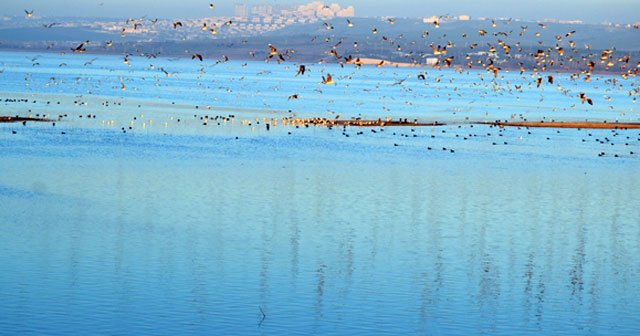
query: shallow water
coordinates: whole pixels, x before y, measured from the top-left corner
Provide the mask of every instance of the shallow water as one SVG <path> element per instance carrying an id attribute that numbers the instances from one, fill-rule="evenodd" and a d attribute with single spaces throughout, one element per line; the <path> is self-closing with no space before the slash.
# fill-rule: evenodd
<path id="1" fill-rule="evenodd" d="M 466 125 L 416 129 L 388 127 L 376 133 L 356 128 L 339 129 L 248 126 L 233 124 L 203 126 L 190 106 L 160 109 L 157 124 L 182 116 L 182 124 L 140 128 L 140 118 L 126 134 L 119 127 L 142 113 L 136 103 L 153 104 L 142 97 L 120 96 L 123 106 L 116 109 L 95 107 L 103 98 L 85 97 L 89 105 L 38 106 L 40 113 L 74 112 L 74 118 L 56 124 L 0 124 L 0 231 L 0 334 L 165 334 L 243 334 L 606 335 L 632 335 L 640 333 L 640 231 L 640 184 L 638 173 L 640 145 L 640 131 L 605 130 L 503 129 Z M 66 97 L 40 88 L 35 100 Z M 101 112 L 95 121 L 76 118 L 88 110 Z M 16 103 L 0 106 L 2 112 L 30 108 Z M 117 120 L 114 126 L 104 125 L 102 120 Z M 237 115 L 258 113 L 238 110 Z"/>

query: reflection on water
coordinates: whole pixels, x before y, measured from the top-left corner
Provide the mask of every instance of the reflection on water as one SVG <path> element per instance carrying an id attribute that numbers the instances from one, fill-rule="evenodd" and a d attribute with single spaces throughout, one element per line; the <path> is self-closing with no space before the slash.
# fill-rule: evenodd
<path id="1" fill-rule="evenodd" d="M 579 161 L 574 165 L 564 165 L 543 156 L 528 159 L 500 154 L 425 157 L 413 150 L 393 154 L 362 144 L 343 144 L 347 149 L 320 148 L 304 137 L 279 145 L 267 140 L 237 143 L 232 155 L 226 154 L 227 146 L 215 138 L 176 137 L 171 140 L 198 149 L 176 159 L 181 147 L 161 147 L 163 139 L 133 138 L 114 153 L 107 138 L 93 146 L 47 145 L 38 154 L 15 147 L 3 152 L 0 181 L 2 212 L 0 247 L 0 331 L 10 334 L 277 334 L 291 333 L 468 335 L 473 334 L 603 334 L 632 335 L 640 330 L 640 260 L 639 184 L 634 161 Z M 137 153 L 141 140 L 148 150 Z M 203 147 L 203 143 L 212 141 L 214 147 Z M 366 149 L 367 155 L 352 155 Z"/>

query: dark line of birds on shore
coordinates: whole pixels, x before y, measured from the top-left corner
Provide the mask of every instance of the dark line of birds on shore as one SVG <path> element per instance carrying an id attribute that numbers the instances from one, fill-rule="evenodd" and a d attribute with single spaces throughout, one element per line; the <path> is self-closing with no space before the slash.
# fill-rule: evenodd
<path id="1" fill-rule="evenodd" d="M 190 118 L 183 114 L 180 118 L 170 117 L 175 124 L 198 122 L 204 127 L 214 126 L 239 127 L 248 127 L 254 132 L 258 126 L 269 132 L 273 127 L 280 127 L 297 129 L 322 128 L 339 130 L 344 138 L 364 136 L 367 129 L 369 134 L 382 134 L 387 133 L 394 137 L 407 138 L 423 138 L 435 140 L 441 137 L 455 137 L 463 141 L 482 138 L 493 138 L 491 146 L 506 146 L 512 144 L 506 139 L 498 141 L 495 137 L 501 138 L 507 135 L 505 126 L 511 125 L 520 132 L 526 131 L 526 135 L 532 135 L 534 127 L 508 121 L 480 122 L 469 122 L 462 124 L 446 124 L 435 122 L 426 123 L 413 119 L 402 118 L 396 119 L 389 118 L 374 120 L 363 120 L 359 118 L 341 119 L 337 115 L 335 119 L 319 118 L 300 118 L 292 116 L 272 117 L 239 118 L 234 114 L 196 114 Z M 595 130 L 577 128 L 584 136 L 581 143 L 592 142 L 608 146 L 640 146 L 640 132 L 635 138 L 629 133 L 628 124 L 610 124 L 609 135 L 594 136 Z M 86 120 L 99 120 L 96 114 L 78 114 L 74 116 L 65 113 L 54 116 L 43 114 L 29 114 L 28 116 L 0 117 L 0 123 L 21 123 L 24 127 L 29 122 L 50 123 L 54 127 L 59 123 L 74 117 Z M 126 126 L 121 127 L 122 133 L 134 132 L 136 128 L 142 130 L 155 124 L 154 119 L 145 119 L 143 114 L 131 118 Z M 24 98 L 6 98 L 0 100 L 5 103 L 61 105 L 61 101 L 51 101 L 41 102 Z M 596 154 L 600 157 L 608 156 L 617 158 L 621 157 L 636 156 L 637 152 L 630 150 L 624 155 L 618 151 L 613 153 L 602 150 Z M 100 104 L 105 107 L 122 106 L 122 102 L 105 100 Z M 85 106 L 88 104 L 81 100 L 74 100 L 74 106 Z M 516 137 L 510 132 L 510 138 L 520 141 L 524 140 L 524 134 Z M 455 153 L 456 149 L 449 147 L 441 147 L 444 152 Z M 102 121 L 102 125 L 116 127 L 114 121 Z M 431 129 L 430 134 L 417 133 L 417 130 Z M 429 151 L 438 149 L 432 145 L 425 145 L 425 149 Z M 613 141 L 618 136 L 627 138 L 619 141 Z M 393 142 L 394 147 L 402 146 L 401 142 Z M 69 129 L 65 128 L 60 135 L 66 135 Z M 202 107 L 195 105 L 194 110 L 200 110 Z M 169 127 L 168 122 L 164 122 L 164 128 Z M 291 136 L 294 132 L 290 130 L 286 133 Z M 634 124 L 632 128 L 638 128 L 639 124 Z M 12 134 L 17 134 L 17 130 L 13 129 Z M 562 133 L 558 128 L 555 133 Z M 552 140 L 548 135 L 545 140 Z M 549 123 L 556 123 L 553 119 Z M 464 133 L 467 129 L 470 133 Z"/>

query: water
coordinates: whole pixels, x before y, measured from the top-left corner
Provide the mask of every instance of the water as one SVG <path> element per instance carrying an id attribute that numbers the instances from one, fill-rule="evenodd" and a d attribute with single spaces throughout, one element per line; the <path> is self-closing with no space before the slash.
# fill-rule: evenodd
<path id="1" fill-rule="evenodd" d="M 222 124 L 205 126 L 192 114 L 229 113 L 222 103 L 209 113 L 189 105 L 208 103 L 206 98 L 189 90 L 191 82 L 175 88 L 178 105 L 172 107 L 170 94 L 161 101 L 128 90 L 112 89 L 107 74 L 92 96 L 84 94 L 85 106 L 72 104 L 83 85 L 67 84 L 62 92 L 32 84 L 24 89 L 1 82 L 4 97 L 28 97 L 38 102 L 0 104 L 0 114 L 68 113 L 70 117 L 56 124 L 0 124 L 0 334 L 156 334 L 246 334 L 597 335 L 634 335 L 640 333 L 640 209 L 639 159 L 640 131 L 494 129 L 487 126 L 454 125 L 441 128 L 392 128 L 358 135 L 359 128 L 339 129 L 276 127 L 267 132 L 261 125 Z M 253 100 L 243 101 L 235 113 L 246 117 L 287 115 L 287 103 L 279 96 L 268 100 L 268 109 Z M 300 114 L 323 110 L 323 105 L 294 101 L 307 109 Z M 0 78 L 23 82 L 16 69 Z M 298 82 L 282 82 L 279 91 L 291 91 Z M 631 101 L 614 102 L 622 109 L 634 110 Z M 110 109 L 100 104 L 106 100 L 123 103 Z M 523 94 L 521 100 L 536 100 L 538 93 Z M 483 109 L 471 109 L 471 116 L 481 118 Z M 86 113 L 98 113 L 97 119 L 78 118 Z M 269 68 L 284 78 L 288 70 Z M 61 70 L 82 73 L 83 66 Z M 335 106 L 354 104 L 337 98 Z M 489 97 L 482 104 L 503 104 Z M 120 131 L 137 117 L 131 130 Z M 3 60 L 25 57 L 9 53 Z M 249 64 L 251 70 L 271 65 Z M 628 113 L 623 118 L 638 119 L 638 114 Z M 373 116 L 377 107 L 365 104 Z M 44 100 L 63 102 L 46 106 Z M 61 57 L 69 64 L 77 58 Z"/>

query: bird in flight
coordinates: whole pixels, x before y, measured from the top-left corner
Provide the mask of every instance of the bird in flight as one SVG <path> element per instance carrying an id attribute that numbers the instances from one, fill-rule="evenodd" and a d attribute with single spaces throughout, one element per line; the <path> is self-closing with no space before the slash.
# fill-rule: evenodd
<path id="1" fill-rule="evenodd" d="M 77 53 L 82 53 L 86 52 L 86 48 L 85 46 L 86 42 L 83 42 L 75 48 L 71 48 L 72 52 Z"/>
<path id="2" fill-rule="evenodd" d="M 335 84 L 335 83 L 332 78 L 331 74 L 327 74 L 327 77 L 322 76 L 322 83 L 326 85 L 328 85 Z"/>
<path id="3" fill-rule="evenodd" d="M 183 26 L 182 22 L 178 21 L 177 21 L 173 23 L 173 28 L 176 29 L 177 29 L 178 26 L 182 27 Z"/>
<path id="4" fill-rule="evenodd" d="M 587 97 L 585 93 L 581 93 L 580 92 L 579 97 L 581 100 L 582 104 L 586 103 L 584 102 L 586 101 L 589 105 L 593 105 L 593 103 L 592 99 Z"/>
<path id="5" fill-rule="evenodd" d="M 298 70 L 296 76 L 300 75 L 304 75 L 304 74 L 306 70 L 306 66 L 304 65 L 300 65 Z"/>
<path id="6" fill-rule="evenodd" d="M 34 10 L 28 11 L 29 10 L 24 10 L 26 17 L 28 17 L 29 18 L 33 16 Z"/>
<path id="7" fill-rule="evenodd" d="M 272 45 L 270 44 L 268 45 L 270 49 L 270 55 L 277 55 L 277 49 Z"/>
<path id="8" fill-rule="evenodd" d="M 197 58 L 198 59 L 199 59 L 202 63 L 203 59 L 202 55 L 198 54 L 199 53 L 194 53 L 191 58 L 192 60 Z"/>

